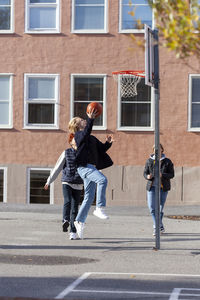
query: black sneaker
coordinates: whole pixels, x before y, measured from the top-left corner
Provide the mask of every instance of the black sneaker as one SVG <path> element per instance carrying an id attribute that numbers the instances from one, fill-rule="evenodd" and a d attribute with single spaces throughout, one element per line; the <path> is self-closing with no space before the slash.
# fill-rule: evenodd
<path id="1" fill-rule="evenodd" d="M 64 220 L 62 225 L 63 229 L 63 232 L 67 232 L 68 231 L 69 223 L 67 220 Z"/>
<path id="2" fill-rule="evenodd" d="M 160 233 L 162 234 L 165 233 L 165 228 L 162 226 L 160 229 Z"/>

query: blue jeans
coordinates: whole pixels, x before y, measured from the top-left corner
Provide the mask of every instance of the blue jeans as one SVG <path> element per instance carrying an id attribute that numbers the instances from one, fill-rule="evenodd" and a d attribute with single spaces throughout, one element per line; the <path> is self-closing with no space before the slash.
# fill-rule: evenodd
<path id="1" fill-rule="evenodd" d="M 69 221 L 70 225 L 70 232 L 72 232 L 76 233 L 76 229 L 74 225 L 74 222 L 78 212 L 78 208 L 80 200 L 81 192 L 81 190 L 77 190 L 72 188 L 68 185 L 66 184 L 62 184 L 63 190 L 64 203 L 63 208 L 63 221 L 65 220 Z"/>
<path id="2" fill-rule="evenodd" d="M 156 224 L 155 209 L 155 186 L 152 186 L 150 191 L 147 191 L 147 199 L 148 207 L 153 219 L 153 227 L 156 228 Z M 167 199 L 168 191 L 166 191 L 164 192 L 161 188 L 160 191 L 160 227 L 163 227 L 163 225 L 162 221 L 164 213 L 163 211 L 166 200 Z"/>
<path id="3" fill-rule="evenodd" d="M 84 223 L 86 219 L 89 212 L 89 210 L 94 200 L 95 194 L 95 190 L 96 192 L 96 205 L 98 207 L 105 207 L 106 205 L 106 196 L 107 178 L 91 164 L 87 164 L 87 166 L 85 167 L 78 167 L 77 170 L 84 183 L 84 198 L 76 218 L 77 221 Z M 97 187 L 97 191 L 96 191 L 96 187 Z"/>

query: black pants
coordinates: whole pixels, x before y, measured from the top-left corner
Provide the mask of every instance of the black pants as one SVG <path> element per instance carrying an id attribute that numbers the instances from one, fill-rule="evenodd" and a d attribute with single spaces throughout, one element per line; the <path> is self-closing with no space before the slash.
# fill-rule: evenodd
<path id="1" fill-rule="evenodd" d="M 63 190 L 64 203 L 63 210 L 63 221 L 67 219 L 70 223 L 70 232 L 76 232 L 76 229 L 74 225 L 74 222 L 78 212 L 78 208 L 80 200 L 81 192 L 81 190 L 77 190 L 72 188 L 68 185 L 66 184 L 62 184 Z"/>

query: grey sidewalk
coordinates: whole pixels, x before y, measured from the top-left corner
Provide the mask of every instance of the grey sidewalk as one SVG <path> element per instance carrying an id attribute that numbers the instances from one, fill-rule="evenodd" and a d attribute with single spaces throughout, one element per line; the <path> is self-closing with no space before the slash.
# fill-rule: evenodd
<path id="1" fill-rule="evenodd" d="M 98 219 L 92 215 L 92 207 L 88 217 L 83 240 L 70 241 L 67 234 L 61 232 L 61 206 L 29 205 L 16 205 L 0 204 L 0 227 L 0 296 L 51 298 L 55 298 L 62 289 L 86 272 L 140 273 L 186 274 L 191 275 L 199 275 L 200 251 L 200 221 L 164 218 L 164 223 L 166 227 L 166 234 L 161 236 L 161 247 L 160 251 L 154 251 L 155 240 L 152 234 L 152 222 L 147 207 L 110 207 L 106 210 L 110 216 L 110 220 L 104 221 Z M 174 207 L 166 206 L 165 215 L 200 215 L 200 206 L 190 206 Z"/>

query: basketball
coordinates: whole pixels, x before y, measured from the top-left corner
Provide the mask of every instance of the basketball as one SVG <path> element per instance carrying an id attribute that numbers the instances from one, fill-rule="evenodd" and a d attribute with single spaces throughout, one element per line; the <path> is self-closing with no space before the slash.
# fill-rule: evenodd
<path id="1" fill-rule="evenodd" d="M 95 109 L 97 112 L 96 117 L 100 116 L 102 114 L 103 108 L 101 104 L 97 102 L 92 102 L 90 103 L 89 103 L 87 107 L 87 111 L 85 112 L 89 113 L 92 109 Z"/>

